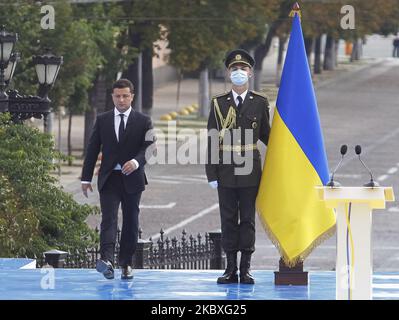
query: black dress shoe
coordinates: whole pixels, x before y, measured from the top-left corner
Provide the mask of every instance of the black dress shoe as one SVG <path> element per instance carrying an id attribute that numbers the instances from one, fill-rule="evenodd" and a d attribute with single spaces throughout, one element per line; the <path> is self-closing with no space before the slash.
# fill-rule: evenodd
<path id="1" fill-rule="evenodd" d="M 240 283 L 243 284 L 254 284 L 255 282 L 253 277 L 249 272 L 249 270 L 245 270 L 241 271 L 240 269 Z"/>
<path id="2" fill-rule="evenodd" d="M 125 266 L 127 267 L 122 267 L 121 279 L 126 280 L 134 279 L 133 278 L 133 271 L 131 267 L 129 266 Z"/>
<path id="3" fill-rule="evenodd" d="M 101 273 L 102 273 L 105 278 L 108 279 L 114 279 L 114 269 L 112 264 L 110 261 L 106 261 L 99 259 L 96 264 L 96 270 Z"/>
<path id="4" fill-rule="evenodd" d="M 226 270 L 224 274 L 222 276 L 217 279 L 217 283 L 220 284 L 227 284 L 238 283 L 238 280 L 237 269 L 232 269 L 234 270 Z"/>

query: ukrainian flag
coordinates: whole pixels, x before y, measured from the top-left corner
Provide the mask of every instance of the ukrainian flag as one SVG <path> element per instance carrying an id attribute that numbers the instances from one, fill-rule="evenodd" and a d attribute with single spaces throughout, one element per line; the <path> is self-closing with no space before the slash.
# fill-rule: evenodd
<path id="1" fill-rule="evenodd" d="M 258 213 L 268 235 L 279 251 L 282 258 L 287 265 L 292 266 L 305 258 L 322 241 L 333 234 L 335 230 L 335 216 L 333 210 L 327 208 L 318 198 L 316 186 L 325 185 L 329 180 L 329 172 L 315 96 L 304 44 L 300 20 L 297 12 L 293 19 L 292 28 L 273 120 L 268 145 L 265 163 L 256 203 Z"/>

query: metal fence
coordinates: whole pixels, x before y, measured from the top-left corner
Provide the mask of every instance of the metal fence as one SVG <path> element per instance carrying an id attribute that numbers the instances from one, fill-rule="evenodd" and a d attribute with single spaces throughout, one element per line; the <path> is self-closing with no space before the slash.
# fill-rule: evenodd
<path id="1" fill-rule="evenodd" d="M 180 239 L 164 237 L 164 232 L 161 228 L 159 239 L 154 243 L 153 239 L 145 240 L 141 239 L 142 231 L 139 231 L 139 238 L 136 251 L 133 260 L 133 267 L 136 269 L 224 269 L 225 265 L 224 254 L 221 247 L 221 232 L 210 232 L 203 235 L 199 234 L 196 236 L 188 235 L 184 229 Z M 64 258 L 60 256 L 59 252 L 46 252 L 40 259 L 36 259 L 38 268 L 48 264 L 54 267 L 75 268 L 95 268 L 96 262 L 100 257 L 100 251 L 98 246 L 93 248 L 89 248 L 82 251 L 78 250 L 66 253 Z M 119 253 L 120 243 L 120 230 L 118 230 L 115 248 L 115 257 L 114 261 L 117 262 Z"/>

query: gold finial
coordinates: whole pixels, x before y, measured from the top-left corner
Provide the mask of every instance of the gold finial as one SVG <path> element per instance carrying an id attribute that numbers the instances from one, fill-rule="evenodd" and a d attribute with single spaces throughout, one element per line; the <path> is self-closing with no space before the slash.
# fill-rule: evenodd
<path id="1" fill-rule="evenodd" d="M 296 13 L 297 14 L 299 15 L 299 18 L 301 18 L 301 12 L 298 2 L 296 2 L 293 6 L 291 11 L 290 12 L 289 17 L 294 17 Z"/>

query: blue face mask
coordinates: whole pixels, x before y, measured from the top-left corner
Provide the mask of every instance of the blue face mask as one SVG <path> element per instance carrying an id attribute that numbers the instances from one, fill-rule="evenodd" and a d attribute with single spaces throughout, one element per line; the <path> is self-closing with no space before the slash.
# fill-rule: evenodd
<path id="1" fill-rule="evenodd" d="M 248 74 L 246 71 L 239 69 L 232 71 L 230 77 L 231 80 L 234 85 L 241 86 L 248 82 Z"/>

